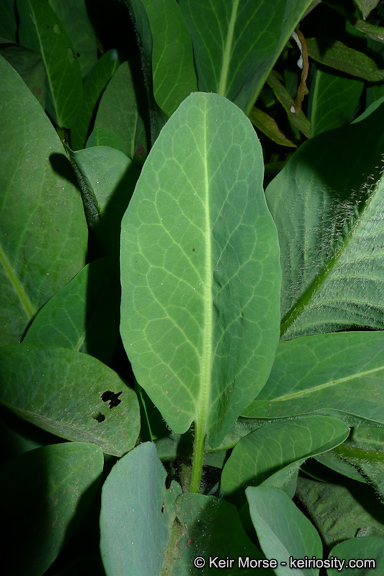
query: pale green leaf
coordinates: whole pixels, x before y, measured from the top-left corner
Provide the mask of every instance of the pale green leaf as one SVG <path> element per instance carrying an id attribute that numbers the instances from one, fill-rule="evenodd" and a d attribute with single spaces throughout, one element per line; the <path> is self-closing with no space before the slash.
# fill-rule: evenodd
<path id="1" fill-rule="evenodd" d="M 28 324 L 42 305 L 83 267 L 87 251 L 87 229 L 80 194 L 73 184 L 73 174 L 57 134 L 35 98 L 17 73 L 4 59 L 0 58 L 0 99 L 2 103 L 0 110 L 0 155 L 3 163 L 0 178 L 0 238 L 0 344 L 3 346 L 20 340 Z"/>
<path id="2" fill-rule="evenodd" d="M 274 224 L 266 207 L 262 187 L 263 172 L 261 148 L 250 122 L 236 106 L 218 95 L 196 93 L 185 100 L 163 129 L 145 164 L 122 224 L 122 310 L 121 335 L 137 379 L 175 432 L 184 434 L 194 420 L 212 446 L 218 444 L 230 429 L 240 412 L 264 385 L 274 358 L 278 309 L 279 280 L 278 253 Z"/>
<path id="3" fill-rule="evenodd" d="M 290 558 L 296 559 L 313 558 L 311 557 L 322 558 L 322 545 L 320 537 L 316 530 L 309 520 L 296 506 L 285 492 L 277 488 L 265 486 L 251 487 L 246 489 L 246 495 L 249 503 L 251 517 L 262 549 L 267 558 L 277 558 L 279 565 L 275 570 L 276 576 L 315 576 L 319 574 L 319 570 L 313 567 L 305 568 L 290 568 Z"/>
<path id="4" fill-rule="evenodd" d="M 2 559 L 2 573 L 7 576 L 39 576 L 47 570 L 74 532 L 78 528 L 96 493 L 103 467 L 103 456 L 100 448 L 89 444 L 73 443 L 66 443 L 36 449 L 17 457 L 0 467 L 0 484 L 2 519 L 6 528 L 2 536 L 2 544 L 6 552 Z"/>
<path id="5" fill-rule="evenodd" d="M 31 343 L 7 346 L 0 349 L 0 402 L 26 421 L 65 439 L 88 442 L 99 445 L 106 453 L 121 456 L 134 446 L 139 432 L 140 423 L 139 408 L 135 392 L 130 389 L 115 372 L 91 356 L 70 350 Z"/>
<path id="6" fill-rule="evenodd" d="M 379 0 L 354 0 L 355 5 L 358 7 L 364 19 L 364 21 L 374 8 L 379 4 Z"/>
<path id="7" fill-rule="evenodd" d="M 340 571 L 340 563 L 338 568 L 333 567 L 328 570 L 328 576 L 346 575 L 350 574 L 353 568 L 353 576 L 375 576 L 379 573 L 384 570 L 384 538 L 365 537 L 363 538 L 354 538 L 343 542 L 334 547 L 330 554 L 329 559 L 336 558 L 345 561 Z"/>
<path id="8" fill-rule="evenodd" d="M 346 440 L 349 434 L 349 429 L 341 420 L 325 416 L 303 418 L 293 421 L 276 422 L 257 430 L 241 439 L 233 450 L 224 467 L 221 482 L 221 489 L 226 496 L 232 496 L 245 486 L 259 484 L 274 473 L 294 462 L 298 465 L 302 464 L 306 459 L 330 450 Z"/>
<path id="9" fill-rule="evenodd" d="M 311 5 L 311 0 L 276 0 L 272 3 L 268 0 L 230 0 L 225 2 L 218 0 L 207 2 L 203 0 L 180 0 L 179 5 L 190 32 L 193 41 L 199 91 L 215 92 L 230 99 L 248 114 L 277 59 L 306 10 Z"/>
<path id="10" fill-rule="evenodd" d="M 279 344 L 269 380 L 254 402 L 244 411 L 244 415 L 254 418 L 283 418 L 316 412 L 336 414 L 345 419 L 364 419 L 384 424 L 384 332 L 351 333 L 326 334 L 296 339 Z"/>
<path id="11" fill-rule="evenodd" d="M 40 52 L 45 66 L 49 90 L 47 104 L 47 110 L 60 127 L 69 128 L 75 123 L 82 103 L 82 78 L 77 54 L 67 33 L 60 19 L 45 0 L 18 0 L 17 3 L 20 20 L 19 35 L 21 44 L 30 49 Z"/>
<path id="12" fill-rule="evenodd" d="M 382 236 L 384 232 L 384 186 L 382 181 L 384 137 L 381 126 L 384 121 L 384 105 L 363 121 L 319 136 L 305 143 L 292 157 L 266 190 L 267 202 L 278 229 L 283 280 L 281 298 L 282 319 L 281 334 L 284 339 L 317 333 L 360 327 L 384 328 L 383 285 L 384 264 Z M 370 145 L 362 145 L 369 141 Z"/>

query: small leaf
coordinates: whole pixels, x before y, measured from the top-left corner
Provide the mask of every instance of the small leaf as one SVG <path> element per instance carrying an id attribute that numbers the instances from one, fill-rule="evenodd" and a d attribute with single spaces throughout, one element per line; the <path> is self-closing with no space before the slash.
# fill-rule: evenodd
<path id="1" fill-rule="evenodd" d="M 184 434 L 194 420 L 212 446 L 219 444 L 234 423 L 241 410 L 264 384 L 274 357 L 278 308 L 279 278 L 278 253 L 274 226 L 264 202 L 261 148 L 251 124 L 238 107 L 218 95 L 196 93 L 186 99 L 164 127 L 145 164 L 122 224 L 122 308 L 121 335 L 137 379 L 175 432 Z"/>
<path id="2" fill-rule="evenodd" d="M 82 103 L 82 77 L 76 52 L 60 19 L 45 0 L 18 0 L 17 4 L 20 18 L 20 26 L 19 30 L 20 42 L 26 47 L 41 53 L 45 66 L 49 90 L 49 98 L 46 103 L 48 111 L 60 127 L 69 128 L 75 123 Z"/>
<path id="3" fill-rule="evenodd" d="M 294 142 L 287 137 L 285 135 L 280 129 L 274 118 L 273 118 L 261 110 L 254 107 L 249 116 L 249 117 L 254 126 L 263 133 L 276 143 L 283 146 L 296 148 L 297 146 Z"/>
<path id="4" fill-rule="evenodd" d="M 319 569 L 312 567 L 305 568 L 298 566 L 290 567 L 290 559 L 322 558 L 322 545 L 320 537 L 316 530 L 309 520 L 296 506 L 285 492 L 277 488 L 265 486 L 256 487 L 250 487 L 246 489 L 246 495 L 249 503 L 251 517 L 262 549 L 267 558 L 276 558 L 279 565 L 275 570 L 276 576 L 284 576 L 292 572 L 298 576 L 315 576 L 319 574 Z"/>
<path id="5" fill-rule="evenodd" d="M 7 576 L 39 576 L 47 570 L 81 522 L 95 495 L 103 468 L 103 456 L 100 448 L 90 444 L 67 443 L 35 449 L 17 457 L 0 467 L 0 484 L 2 519 L 7 528 L 2 537 L 2 543 L 6 552 L 2 557 L 3 574 Z"/>
<path id="6" fill-rule="evenodd" d="M 384 70 L 379 70 L 375 62 L 365 54 L 349 47 L 338 41 L 331 40 L 327 38 L 311 38 L 307 40 L 308 55 L 317 62 L 343 72 L 370 82 L 376 82 L 384 80 Z"/>
<path id="7" fill-rule="evenodd" d="M 108 82 L 113 75 L 120 63 L 117 50 L 113 49 L 105 53 L 98 61 L 85 80 L 83 87 L 83 103 L 76 123 L 71 130 L 71 145 L 74 150 L 84 148 L 91 126 L 92 118 L 95 113 L 98 102 Z"/>
<path id="8" fill-rule="evenodd" d="M 123 62 L 119 67 L 109 82 L 107 87 L 101 99 L 95 121 L 94 130 L 105 129 L 117 136 L 124 146 L 123 152 L 131 159 L 137 159 L 142 164 L 146 156 L 147 146 L 145 128 L 141 112 L 141 101 L 136 93 L 130 66 L 128 62 Z M 141 94 L 141 98 L 145 97 Z"/>
<path id="9" fill-rule="evenodd" d="M 310 95 L 311 121 L 312 131 L 314 135 L 342 126 L 350 121 L 355 113 L 364 87 L 364 82 L 350 77 L 339 76 L 330 72 L 322 67 L 316 69 L 311 86 Z"/>
<path id="10" fill-rule="evenodd" d="M 0 4 L 0 38 L 2 38 L 13 42 L 17 42 L 17 22 L 15 10 L 15 0 L 3 0 Z"/>
<path id="11" fill-rule="evenodd" d="M 379 3 L 379 0 L 354 0 L 355 5 L 358 7 L 364 19 L 365 20 L 369 15 L 376 7 Z"/>
<path id="12" fill-rule="evenodd" d="M 340 420 L 324 416 L 317 417 L 309 417 L 293 421 L 276 422 L 255 431 L 241 439 L 235 447 L 224 466 L 221 482 L 221 489 L 227 497 L 239 491 L 244 486 L 261 484 L 268 476 L 296 461 L 298 468 L 306 459 L 330 450 L 346 440 L 349 434 L 349 428 Z"/>
<path id="13" fill-rule="evenodd" d="M 0 402 L 22 418 L 56 435 L 69 440 L 86 441 L 100 446 L 106 453 L 121 456 L 134 446 L 139 432 L 139 409 L 136 395 L 121 379 L 116 373 L 93 357 L 66 349 L 33 344 L 21 344 L 0 348 Z M 108 391 L 119 394 L 120 403 L 112 407 L 101 396 Z"/>

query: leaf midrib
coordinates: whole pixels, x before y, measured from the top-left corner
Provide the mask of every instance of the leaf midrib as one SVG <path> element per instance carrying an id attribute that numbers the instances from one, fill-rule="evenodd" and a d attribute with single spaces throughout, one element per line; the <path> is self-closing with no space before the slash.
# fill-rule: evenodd
<path id="1" fill-rule="evenodd" d="M 324 383 L 314 387 L 289 394 L 274 399 L 269 401 L 278 402 L 285 401 L 300 397 L 308 396 L 312 394 L 341 384 L 359 378 L 363 377 L 380 372 L 384 370 L 384 366 L 380 366 L 380 367 L 360 372 L 341 378 Z"/>
<path id="2" fill-rule="evenodd" d="M 226 97 L 227 91 L 227 87 L 229 68 L 231 60 L 231 56 L 234 33 L 234 31 L 236 20 L 239 2 L 239 0 L 234 0 L 232 11 L 228 27 L 226 41 L 224 48 L 221 73 L 218 88 L 218 94 Z"/>
<path id="3" fill-rule="evenodd" d="M 14 269 L 6 255 L 1 245 L 0 246 L 0 261 L 11 284 L 18 297 L 20 302 L 28 321 L 32 319 L 35 315 L 37 313 L 37 309 L 33 305 L 24 287 L 20 281 Z"/>

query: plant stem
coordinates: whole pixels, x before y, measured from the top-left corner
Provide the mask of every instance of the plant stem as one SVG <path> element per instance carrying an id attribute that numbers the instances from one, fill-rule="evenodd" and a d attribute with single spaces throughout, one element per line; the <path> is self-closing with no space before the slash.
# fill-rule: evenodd
<path id="1" fill-rule="evenodd" d="M 204 455 L 205 433 L 205 426 L 199 426 L 197 422 L 195 422 L 195 436 L 193 452 L 192 468 L 190 486 L 190 493 L 199 493 L 202 473 Z"/>

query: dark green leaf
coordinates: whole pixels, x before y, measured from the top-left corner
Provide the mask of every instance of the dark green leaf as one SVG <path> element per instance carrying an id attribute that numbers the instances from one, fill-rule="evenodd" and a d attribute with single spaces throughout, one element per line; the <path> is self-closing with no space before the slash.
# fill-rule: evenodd
<path id="1" fill-rule="evenodd" d="M 374 61 L 365 54 L 343 44 L 342 42 L 331 40 L 327 38 L 309 38 L 306 40 L 309 57 L 315 60 L 316 62 L 370 82 L 375 82 L 384 80 L 384 70 L 380 70 Z"/>
<path id="2" fill-rule="evenodd" d="M 110 361 L 116 346 L 119 336 L 119 305 L 120 293 L 118 267 L 118 262 L 111 258 L 105 258 L 93 262 L 88 265 L 68 284 L 54 295 L 36 316 L 23 339 L 23 344 L 36 343 L 65 348 L 90 354 L 104 362 Z"/>
<path id="3" fill-rule="evenodd" d="M 83 78 L 84 78 L 97 63 L 97 51 L 96 38 L 90 21 L 87 13 L 86 0 L 65 0 L 65 3 L 61 0 L 49 0 L 49 4 L 60 19 L 72 43 Z"/>
<path id="4" fill-rule="evenodd" d="M 78 120 L 71 130 L 71 145 L 74 150 L 84 148 L 91 125 L 92 119 L 101 96 L 108 82 L 113 75 L 120 63 L 117 50 L 113 49 L 105 53 L 98 61 L 85 80 L 83 88 L 83 104 L 79 114 Z"/>
<path id="5" fill-rule="evenodd" d="M 106 453 L 121 456 L 134 446 L 139 432 L 139 410 L 136 395 L 121 379 L 117 374 L 99 361 L 88 355 L 66 349 L 33 344 L 20 344 L 0 348 L 0 402 L 22 418 L 56 435 L 69 440 L 84 441 L 99 445 Z"/>
<path id="6" fill-rule="evenodd" d="M 2 104 L 0 111 L 0 154 L 2 161 L 0 180 L 1 199 L 0 210 L 1 232 L 0 255 L 0 308 L 1 312 L 0 343 L 3 346 L 20 340 L 28 324 L 42 305 L 83 267 L 87 249 L 87 229 L 80 195 L 72 182 L 73 174 L 58 137 L 37 101 L 15 70 L 0 57 L 0 100 Z"/>
<path id="7" fill-rule="evenodd" d="M 312 81 L 310 92 L 311 124 L 313 135 L 319 134 L 328 130 L 335 129 L 348 123 L 353 117 L 357 108 L 364 86 L 364 82 L 356 79 L 337 75 L 329 72 L 322 67 L 317 69 Z"/>
<path id="8" fill-rule="evenodd" d="M 209 2 L 194 0 L 180 0 L 179 5 L 192 37 L 200 91 L 215 92 L 230 99 L 248 114 L 278 57 L 312 0 L 276 0 L 272 3 L 268 0 L 261 0 L 257 2 L 253 0 L 230 0 L 226 2 L 215 0 Z"/>
<path id="9" fill-rule="evenodd" d="M 379 0 L 354 0 L 355 5 L 358 7 L 364 19 L 364 21 L 374 8 L 379 4 Z"/>
<path id="10" fill-rule="evenodd" d="M 3 0 L 0 3 L 0 38 L 3 38 L 13 42 L 17 42 L 17 23 L 15 9 L 15 0 Z"/>
<path id="11" fill-rule="evenodd" d="M 117 136 L 124 146 L 123 152 L 131 159 L 136 159 L 142 163 L 146 156 L 147 150 L 147 146 L 144 122 L 141 115 L 142 113 L 143 99 L 138 100 L 129 64 L 128 62 L 124 62 L 117 70 L 110 81 L 101 99 L 98 110 L 95 122 L 94 129 L 98 130 L 102 129 L 107 130 Z M 110 141 L 107 145 L 111 145 Z"/>
<path id="12" fill-rule="evenodd" d="M 2 559 L 2 569 L 4 576 L 39 576 L 47 570 L 82 520 L 96 492 L 99 479 L 103 469 L 103 456 L 100 448 L 89 444 L 67 443 L 58 445 L 44 447 L 25 453 L 0 467 L 0 484 L 2 519 L 6 528 L 2 536 L 2 544 L 6 551 Z"/>
<path id="13" fill-rule="evenodd" d="M 40 52 L 46 69 L 49 91 L 47 103 L 47 109 L 60 127 L 70 128 L 76 121 L 82 102 L 82 78 L 77 55 L 63 24 L 46 0 L 18 0 L 17 2 L 20 19 L 19 35 L 21 44 L 30 49 Z"/>
<path id="14" fill-rule="evenodd" d="M 275 228 L 266 207 L 262 187 L 263 174 L 261 148 L 250 122 L 236 106 L 218 95 L 196 93 L 186 99 L 164 127 L 145 164 L 122 224 L 122 311 L 121 334 L 139 384 L 144 388 L 173 430 L 178 433 L 185 433 L 193 421 L 212 446 L 218 444 L 233 425 L 239 413 L 263 386 L 273 361 L 276 338 L 276 317 L 278 313 L 279 271 Z"/>
<path id="15" fill-rule="evenodd" d="M 45 110 L 46 88 L 46 74 L 44 65 L 40 53 L 29 50 L 18 45 L 6 45 L 0 48 L 0 53 L 2 57 L 6 59 L 19 74 L 42 106 Z"/>

